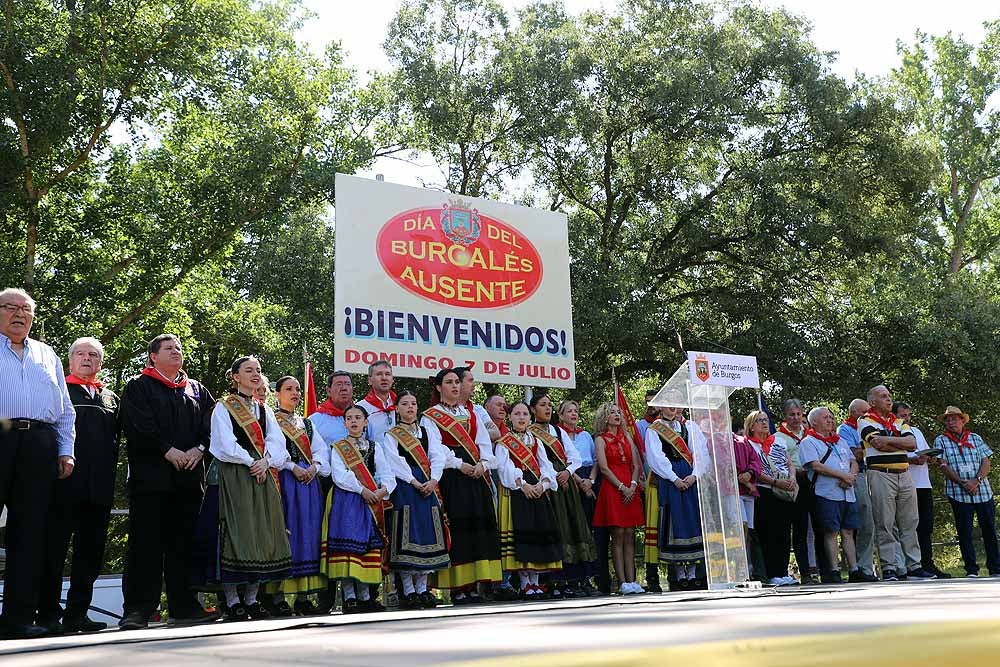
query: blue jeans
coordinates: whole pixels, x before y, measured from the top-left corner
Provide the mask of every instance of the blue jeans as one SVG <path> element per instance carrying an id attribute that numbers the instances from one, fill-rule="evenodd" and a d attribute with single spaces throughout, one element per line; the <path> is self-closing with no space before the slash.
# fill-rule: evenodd
<path id="1" fill-rule="evenodd" d="M 973 542 L 973 516 L 975 516 L 979 524 L 984 544 L 987 560 L 987 567 L 991 575 L 1000 573 L 1000 552 L 995 524 L 995 507 L 993 499 L 979 503 L 964 503 L 948 498 L 953 510 L 960 548 L 967 574 L 978 574 L 979 568 L 976 559 L 976 554 Z"/>

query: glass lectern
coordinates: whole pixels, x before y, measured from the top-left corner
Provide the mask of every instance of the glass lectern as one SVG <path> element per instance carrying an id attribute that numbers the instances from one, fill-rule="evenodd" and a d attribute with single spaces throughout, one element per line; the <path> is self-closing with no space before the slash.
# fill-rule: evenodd
<path id="1" fill-rule="evenodd" d="M 733 452 L 733 438 L 728 397 L 734 392 L 734 387 L 706 384 L 695 385 L 691 382 L 688 363 L 684 362 L 648 404 L 657 407 L 683 406 L 689 409 L 691 419 L 702 429 L 706 439 L 706 450 L 694 450 L 695 469 L 700 470 L 697 484 L 704 544 L 707 582 L 709 591 L 759 587 L 756 582 L 750 582 L 744 536 L 742 511 Z M 708 457 L 708 461 L 698 461 L 699 457 Z"/>

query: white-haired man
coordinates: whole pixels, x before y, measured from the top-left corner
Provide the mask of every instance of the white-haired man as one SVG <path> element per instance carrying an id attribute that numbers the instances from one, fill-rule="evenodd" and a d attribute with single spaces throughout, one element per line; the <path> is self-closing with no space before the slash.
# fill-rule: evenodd
<path id="1" fill-rule="evenodd" d="M 871 499 L 867 481 L 865 463 L 865 448 L 858 431 L 858 420 L 870 409 L 870 405 L 863 399 L 858 398 L 851 401 L 848 407 L 848 417 L 838 428 L 838 435 L 850 448 L 858 465 L 858 475 L 855 483 L 856 507 L 858 515 L 858 527 L 854 537 L 855 541 L 858 569 L 850 573 L 849 581 L 853 583 L 873 582 L 878 580 L 874 573 L 874 539 L 875 531 Z"/>
<path id="2" fill-rule="evenodd" d="M 75 412 L 68 393 L 61 361 L 51 347 L 29 337 L 37 304 L 24 290 L 9 288 L 0 291 L 0 419 L 10 420 L 10 429 L 0 450 L 0 505 L 8 509 L 3 613 L 0 619 L 0 636 L 22 639 L 44 636 L 48 630 L 33 623 L 36 611 L 52 487 L 57 478 L 64 479 L 72 473 L 74 465 Z"/>
<path id="3" fill-rule="evenodd" d="M 94 584 L 102 569 L 109 520 L 114 498 L 114 487 L 119 448 L 119 398 L 98 379 L 104 356 L 104 347 L 97 339 L 87 337 L 76 340 L 69 348 L 69 374 L 66 378 L 69 394 L 76 412 L 75 467 L 72 476 L 54 483 L 38 607 L 38 623 L 54 634 L 79 631 L 90 632 L 104 629 L 107 624 L 88 619 L 87 614 L 92 600 Z M 73 546 L 70 586 L 66 599 L 65 613 L 60 607 L 64 566 L 71 539 Z"/>
<path id="4" fill-rule="evenodd" d="M 850 573 L 857 571 L 856 551 L 854 541 L 854 532 L 858 526 L 858 520 L 854 487 L 857 477 L 858 465 L 848 443 L 841 439 L 836 430 L 836 421 L 831 411 L 825 407 L 815 407 L 808 414 L 809 427 L 800 443 L 800 460 L 809 473 L 809 479 L 814 486 L 815 498 L 814 509 L 818 523 L 823 532 L 823 542 L 830 570 L 821 573 L 822 583 L 842 583 L 838 566 L 838 532 L 841 538 Z"/>

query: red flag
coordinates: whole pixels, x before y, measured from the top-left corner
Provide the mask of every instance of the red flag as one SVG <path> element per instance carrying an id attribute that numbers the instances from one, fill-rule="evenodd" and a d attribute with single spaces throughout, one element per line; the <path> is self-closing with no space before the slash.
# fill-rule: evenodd
<path id="1" fill-rule="evenodd" d="M 633 441 L 640 453 L 644 456 L 645 452 L 644 445 L 644 441 L 640 436 L 634 417 L 630 409 L 627 401 L 615 377 L 614 370 L 612 370 L 612 376 L 615 394 L 615 403 L 622 413 L 624 418 L 625 425 L 632 437 Z"/>
<path id="2" fill-rule="evenodd" d="M 310 362 L 305 362 L 305 378 L 304 389 L 305 393 L 304 397 L 303 406 L 304 416 L 308 416 L 317 411 L 317 404 L 316 392 L 314 383 L 312 370 Z"/>

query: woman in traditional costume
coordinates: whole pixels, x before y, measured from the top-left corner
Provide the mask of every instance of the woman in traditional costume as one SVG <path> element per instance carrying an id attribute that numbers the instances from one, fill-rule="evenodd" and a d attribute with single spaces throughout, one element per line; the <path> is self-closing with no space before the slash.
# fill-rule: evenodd
<path id="1" fill-rule="evenodd" d="M 265 618 L 271 616 L 257 598 L 260 584 L 287 578 L 292 564 L 291 554 L 283 514 L 278 472 L 287 460 L 284 438 L 271 409 L 253 398 L 261 381 L 261 368 L 258 359 L 248 356 L 237 359 L 230 370 L 236 390 L 218 402 L 212 413 L 210 451 L 214 458 L 208 472 L 208 485 L 196 528 L 194 551 L 197 568 L 194 576 L 196 588 L 203 590 L 223 590 L 227 607 L 226 620 L 234 621 Z M 242 604 L 237 592 L 240 585 L 245 586 Z"/>
<path id="2" fill-rule="evenodd" d="M 580 410 L 579 404 L 573 400 L 565 400 L 560 403 L 557 411 L 558 417 L 558 427 L 573 444 L 579 455 L 581 464 L 574 474 L 581 496 L 587 523 L 592 526 L 600 480 L 598 467 L 595 462 L 594 441 L 591 434 L 579 426 Z M 597 584 L 596 589 L 588 579 L 584 579 L 581 585 L 582 592 L 589 596 L 600 594 L 599 589 L 608 587 L 608 557 L 609 535 L 607 530 L 602 528 L 592 530 L 597 552 L 596 574 Z"/>
<path id="3" fill-rule="evenodd" d="M 490 471 L 494 466 L 494 456 L 486 429 L 466 406 L 460 404 L 460 374 L 453 369 L 442 369 L 433 379 L 432 407 L 425 411 L 419 425 L 426 430 L 430 447 L 444 446 L 445 456 L 440 486 L 451 534 L 450 567 L 438 573 L 438 587 L 451 590 L 452 601 L 457 605 L 483 601 L 476 591 L 477 583 L 498 582 L 502 579 L 499 538 Z"/>
<path id="4" fill-rule="evenodd" d="M 440 601 L 428 589 L 428 574 L 450 566 L 448 547 L 449 535 L 439 484 L 443 472 L 446 451 L 439 445 L 432 447 L 428 440 L 427 431 L 418 424 L 418 406 L 416 396 L 410 390 L 402 390 L 395 398 L 395 425 L 386 431 L 383 443 L 385 457 L 397 480 L 396 487 L 391 496 L 392 508 L 388 514 L 389 566 L 399 577 L 403 591 L 399 605 L 405 609 L 434 608 Z"/>
<path id="5" fill-rule="evenodd" d="M 610 528 L 612 555 L 616 576 L 620 584 L 619 592 L 624 595 L 641 594 L 645 590 L 636 582 L 634 553 L 635 547 L 634 531 L 636 527 L 644 525 L 645 516 L 638 492 L 638 482 L 642 466 L 637 448 L 623 427 L 623 418 L 620 409 L 611 403 L 605 403 L 599 407 L 595 416 L 595 455 L 603 477 L 598 496 L 593 526 Z"/>
<path id="6" fill-rule="evenodd" d="M 277 381 L 275 386 L 278 408 L 275 412 L 276 421 L 284 437 L 284 443 L 288 458 L 279 474 L 284 521 L 288 532 L 292 559 L 291 578 L 279 583 L 270 583 L 264 589 L 273 596 L 272 612 L 279 617 L 288 616 L 293 613 L 304 616 L 316 614 L 318 610 L 308 595 L 326 590 L 326 579 L 320 573 L 320 544 L 324 503 L 319 476 L 330 477 L 329 449 L 311 423 L 295 413 L 301 401 L 301 391 L 299 381 L 291 376 L 284 376 Z M 290 607 L 286 598 L 288 594 L 295 594 L 294 606 Z"/>
<path id="7" fill-rule="evenodd" d="M 369 441 L 366 436 L 367 413 L 361 406 L 351 405 L 343 413 L 348 436 L 331 445 L 330 464 L 335 487 L 329 495 L 323 520 L 320 570 L 332 581 L 341 580 L 344 614 L 379 610 L 383 608 L 372 596 L 370 587 L 381 584 L 385 560 L 383 553 L 387 543 L 385 536 L 385 514 L 390 505 L 387 499 L 395 487 L 395 476 L 384 456 L 384 449 Z"/>
<path id="8" fill-rule="evenodd" d="M 549 492 L 557 489 L 556 474 L 537 438 L 528 430 L 531 422 L 530 408 L 525 402 L 518 402 L 510 408 L 511 430 L 498 440 L 496 450 L 497 467 L 502 486 L 498 501 L 502 563 L 504 571 L 516 571 L 519 575 L 522 599 L 541 599 L 544 592 L 539 583 L 539 573 L 561 570 L 562 541 L 556 522 Z"/>
<path id="9" fill-rule="evenodd" d="M 534 422 L 530 428 L 531 432 L 543 445 L 556 473 L 557 488 L 553 493 L 552 499 L 557 523 L 563 542 L 563 569 L 558 578 L 552 577 L 548 592 L 555 598 L 585 596 L 581 584 L 596 572 L 595 564 L 597 553 L 590 522 L 586 518 L 580 487 L 585 481 L 576 474 L 581 464 L 580 456 L 568 434 L 550 423 L 553 413 L 553 403 L 546 394 L 534 394 L 530 404 Z"/>

